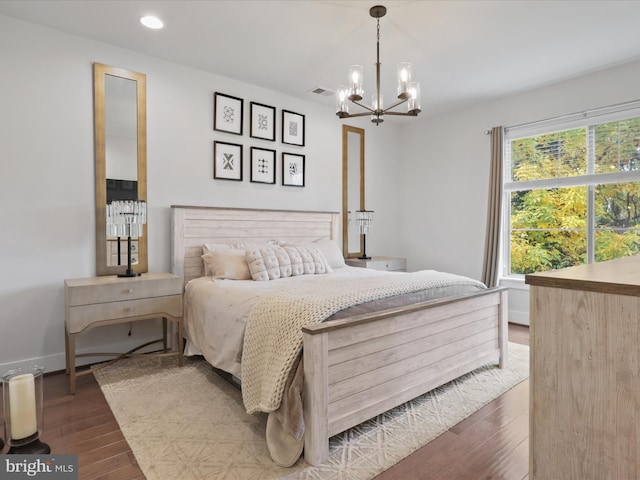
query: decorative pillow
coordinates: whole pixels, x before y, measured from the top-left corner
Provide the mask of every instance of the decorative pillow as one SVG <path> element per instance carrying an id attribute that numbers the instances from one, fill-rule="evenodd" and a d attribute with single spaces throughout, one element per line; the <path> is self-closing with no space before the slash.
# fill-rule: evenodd
<path id="1" fill-rule="evenodd" d="M 205 260 L 204 256 L 210 252 L 224 250 L 230 250 L 231 248 L 229 244 L 202 244 L 202 252 L 204 254 L 200 257 L 203 259 L 204 267 L 204 272 L 205 276 L 212 276 L 213 272 L 209 266 L 209 262 L 213 261 L 210 257 L 209 261 Z"/>
<path id="2" fill-rule="evenodd" d="M 281 274 L 278 258 L 273 248 L 263 248 L 257 249 L 247 250 L 245 256 L 252 279 L 258 281 L 265 281 L 280 278 Z"/>
<path id="3" fill-rule="evenodd" d="M 202 245 L 202 251 L 203 255 L 211 251 L 218 250 L 240 249 L 244 251 L 251 249 L 262 248 L 267 246 L 276 245 L 276 240 L 266 240 L 262 242 L 249 242 L 239 239 L 230 239 L 222 243 L 207 243 Z M 213 273 L 205 261 L 204 266 L 204 270 L 205 276 L 212 276 Z"/>
<path id="4" fill-rule="evenodd" d="M 345 267 L 346 265 L 341 249 L 335 241 L 330 239 L 323 239 L 312 242 L 308 242 L 297 244 L 287 241 L 279 241 L 279 245 L 283 247 L 298 247 L 315 248 L 319 249 L 325 260 L 328 266 L 332 269 Z"/>
<path id="5" fill-rule="evenodd" d="M 305 273 L 301 254 L 297 247 L 289 246 L 282 247 L 289 256 L 291 267 L 291 275 L 294 276 L 302 275 Z"/>
<path id="6" fill-rule="evenodd" d="M 212 250 L 201 256 L 205 265 L 205 270 L 210 272 L 209 275 L 219 279 L 244 280 L 252 279 L 247 263 L 244 249 L 220 248 L 222 249 Z"/>
<path id="7" fill-rule="evenodd" d="M 288 277 L 292 275 L 292 266 L 290 257 L 283 247 L 275 246 L 270 248 L 274 253 L 277 259 L 279 265 L 280 271 L 280 278 Z"/>
<path id="8" fill-rule="evenodd" d="M 275 247 L 248 250 L 246 253 L 246 258 L 251 277 L 255 280 L 261 281 L 270 280 L 292 276 L 306 274 L 321 274 L 333 272 L 331 268 L 318 248 L 296 247 L 292 246 L 282 247 L 273 246 Z"/>

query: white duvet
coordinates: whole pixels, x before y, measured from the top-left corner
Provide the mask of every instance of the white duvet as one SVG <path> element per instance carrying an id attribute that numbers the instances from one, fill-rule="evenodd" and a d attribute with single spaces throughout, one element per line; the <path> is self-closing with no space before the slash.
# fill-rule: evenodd
<path id="1" fill-rule="evenodd" d="M 241 379 L 241 359 L 245 328 L 252 307 L 268 293 L 300 285 L 307 285 L 312 289 L 314 284 L 320 285 L 329 279 L 339 281 L 350 280 L 354 282 L 373 277 L 390 277 L 406 275 L 400 272 L 388 272 L 352 267 L 336 268 L 333 273 L 316 275 L 302 275 L 266 281 L 216 279 L 210 277 L 202 277 L 188 282 L 185 291 L 185 305 L 184 320 L 187 342 L 185 355 L 203 355 L 210 364 Z M 481 283 L 461 276 L 432 272 L 438 275 L 446 275 L 455 282 L 463 282 L 479 289 L 484 287 Z"/>

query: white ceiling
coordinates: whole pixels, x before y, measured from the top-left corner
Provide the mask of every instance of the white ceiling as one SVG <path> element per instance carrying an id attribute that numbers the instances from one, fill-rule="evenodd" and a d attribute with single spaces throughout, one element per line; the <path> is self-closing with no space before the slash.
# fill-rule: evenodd
<path id="1" fill-rule="evenodd" d="M 333 105 L 333 97 L 322 97 L 308 92 L 318 86 L 333 89 L 346 82 L 349 64 L 364 65 L 366 100 L 374 87 L 376 21 L 368 14 L 375 1 L 316 0 L 213 0 L 209 1 L 131 0 L 0 0 L 0 14 L 29 21 L 303 98 Z M 408 60 L 414 65 L 414 79 L 420 81 L 423 113 L 437 113 L 546 84 L 640 58 L 640 35 L 638 31 L 640 1 L 594 0 L 461 0 L 455 1 L 381 0 L 388 13 L 381 20 L 381 54 L 383 94 L 388 105 L 395 94 L 395 64 Z M 156 32 L 142 27 L 138 19 L 145 14 L 155 14 L 165 22 L 165 28 Z"/>

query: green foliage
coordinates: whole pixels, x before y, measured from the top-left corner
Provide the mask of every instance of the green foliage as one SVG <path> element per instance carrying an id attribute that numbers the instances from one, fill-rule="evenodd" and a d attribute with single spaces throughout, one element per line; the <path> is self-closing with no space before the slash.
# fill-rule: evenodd
<path id="1" fill-rule="evenodd" d="M 600 184 L 591 187 L 583 186 L 515 191 L 511 196 L 511 274 L 525 274 L 587 263 L 587 230 L 588 198 L 592 189 L 594 198 L 594 236 L 593 240 L 596 262 L 635 254 L 640 251 L 640 182 Z M 588 169 L 587 128 L 582 128 L 511 141 L 512 182 L 581 176 L 586 174 Z M 599 173 L 624 172 L 640 169 L 640 118 L 595 126 L 593 130 L 594 157 L 592 171 Z"/>

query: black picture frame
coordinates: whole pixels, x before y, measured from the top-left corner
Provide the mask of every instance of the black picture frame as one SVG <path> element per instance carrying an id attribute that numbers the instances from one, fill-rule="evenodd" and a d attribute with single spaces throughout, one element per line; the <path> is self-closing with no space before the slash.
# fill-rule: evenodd
<path id="1" fill-rule="evenodd" d="M 255 183 L 276 184 L 276 151 L 271 149 L 266 149 L 258 147 L 251 147 L 251 158 L 250 162 L 251 166 L 251 172 L 250 181 Z"/>
<path id="2" fill-rule="evenodd" d="M 282 143 L 290 145 L 305 146 L 305 115 L 283 109 L 282 112 L 281 130 L 282 138 Z"/>
<path id="3" fill-rule="evenodd" d="M 250 102 L 250 137 L 260 139 L 271 141 L 275 141 L 276 137 L 276 108 L 271 106 L 266 105 L 255 102 Z"/>
<path id="4" fill-rule="evenodd" d="M 286 186 L 305 187 L 305 155 L 282 152 L 282 185 Z"/>
<path id="5" fill-rule="evenodd" d="M 242 145 L 218 141 L 214 141 L 214 179 L 219 179 L 241 181 L 243 180 L 243 149 Z"/>
<path id="6" fill-rule="evenodd" d="M 214 92 L 214 130 L 237 135 L 242 135 L 243 131 L 243 112 L 244 100 L 240 98 L 218 92 Z"/>

